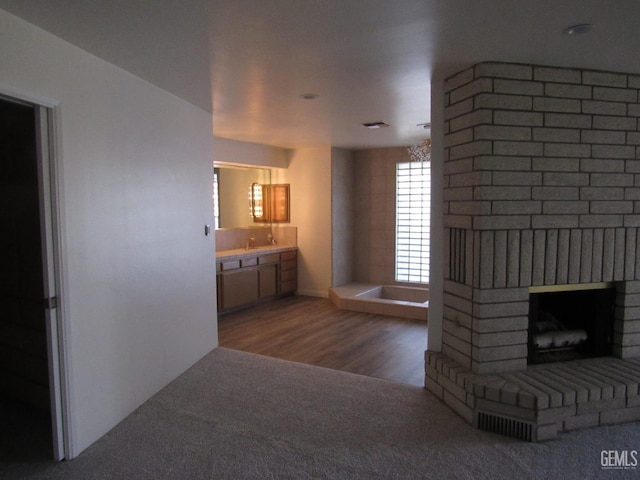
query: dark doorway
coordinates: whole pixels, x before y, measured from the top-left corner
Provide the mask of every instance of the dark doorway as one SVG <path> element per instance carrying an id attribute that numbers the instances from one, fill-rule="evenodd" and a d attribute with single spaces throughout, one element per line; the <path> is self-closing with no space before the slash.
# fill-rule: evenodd
<path id="1" fill-rule="evenodd" d="M 51 445 L 50 398 L 45 305 L 40 208 L 40 191 L 38 179 L 38 149 L 36 119 L 36 106 L 0 97 L 0 221 L 3 233 L 0 237 L 0 262 L 2 269 L 0 280 L 0 295 L 3 305 L 0 315 L 0 406 L 3 416 L 11 415 L 11 421 L 0 432 L 0 456 L 10 455 L 14 461 L 23 454 L 33 458 L 33 451 L 27 451 L 31 445 Z M 18 449 L 17 440 L 21 441 L 25 450 Z M 16 415 L 22 416 L 25 421 L 16 421 Z M 47 459 L 51 458 L 52 451 L 47 451 Z M 48 431 L 47 439 L 40 438 Z"/>

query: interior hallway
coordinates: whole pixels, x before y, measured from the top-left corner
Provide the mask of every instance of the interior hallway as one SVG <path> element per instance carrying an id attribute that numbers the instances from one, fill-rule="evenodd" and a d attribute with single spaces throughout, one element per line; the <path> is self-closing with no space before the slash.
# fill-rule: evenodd
<path id="1" fill-rule="evenodd" d="M 424 355 L 427 345 L 427 322 L 379 315 L 347 311 L 336 308 L 328 299 L 303 296 L 292 296 L 273 302 L 268 302 L 248 309 L 218 316 L 220 346 L 266 356 L 370 376 L 413 385 L 424 386 Z"/>

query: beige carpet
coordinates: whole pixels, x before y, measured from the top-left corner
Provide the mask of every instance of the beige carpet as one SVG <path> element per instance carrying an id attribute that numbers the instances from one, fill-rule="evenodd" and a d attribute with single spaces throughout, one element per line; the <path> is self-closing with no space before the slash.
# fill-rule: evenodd
<path id="1" fill-rule="evenodd" d="M 343 479 L 420 479 L 424 478 L 513 479 L 541 479 L 640 478 L 640 467 L 628 470 L 606 470 L 601 467 L 601 450 L 640 450 L 640 425 L 632 424 L 571 432 L 549 442 L 534 445 L 474 430 L 423 388 L 218 348 L 141 407 L 107 435 L 73 461 L 57 464 L 50 462 L 5 462 L 0 465 L 1 479 Z"/>

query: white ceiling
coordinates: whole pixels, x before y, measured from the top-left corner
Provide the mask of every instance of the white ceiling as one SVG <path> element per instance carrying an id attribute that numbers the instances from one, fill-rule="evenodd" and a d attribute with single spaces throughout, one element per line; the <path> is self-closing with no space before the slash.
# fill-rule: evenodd
<path id="1" fill-rule="evenodd" d="M 640 73 L 640 0 L 136 0 L 0 0 L 0 7 L 208 111 L 213 111 L 215 136 L 290 148 L 324 145 L 357 148 L 418 144 L 429 132 L 416 125 L 430 121 L 430 80 L 433 74 L 450 74 L 473 63 L 490 60 L 599 69 Z M 582 23 L 595 23 L 595 31 L 581 37 L 562 34 L 566 26 Z M 389 122 L 390 128 L 370 130 L 360 124 L 375 121 Z M 317 100 L 301 100 L 299 94 L 318 93 Z"/>

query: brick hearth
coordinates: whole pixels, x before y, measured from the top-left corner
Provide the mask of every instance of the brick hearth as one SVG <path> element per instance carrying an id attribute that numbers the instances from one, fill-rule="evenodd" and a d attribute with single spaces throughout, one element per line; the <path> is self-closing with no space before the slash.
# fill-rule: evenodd
<path id="1" fill-rule="evenodd" d="M 481 63 L 445 80 L 444 227 L 446 244 L 442 352 L 426 352 L 427 387 L 471 422 L 510 420 L 533 426 L 532 440 L 551 438 L 558 430 L 638 419 L 638 378 L 629 374 L 638 368 L 632 357 L 640 357 L 640 101 L 640 75 L 502 63 Z M 584 368 L 585 383 L 571 389 L 558 378 L 545 386 L 524 380 L 559 367 L 555 365 L 527 366 L 529 295 L 532 288 L 582 285 L 616 288 L 616 299 L 613 350 L 614 358 L 592 359 L 562 364 L 562 368 Z M 614 377 L 616 367 L 627 373 Z M 600 389 L 600 397 L 587 384 Z M 611 372 L 609 383 L 602 383 Z"/>

